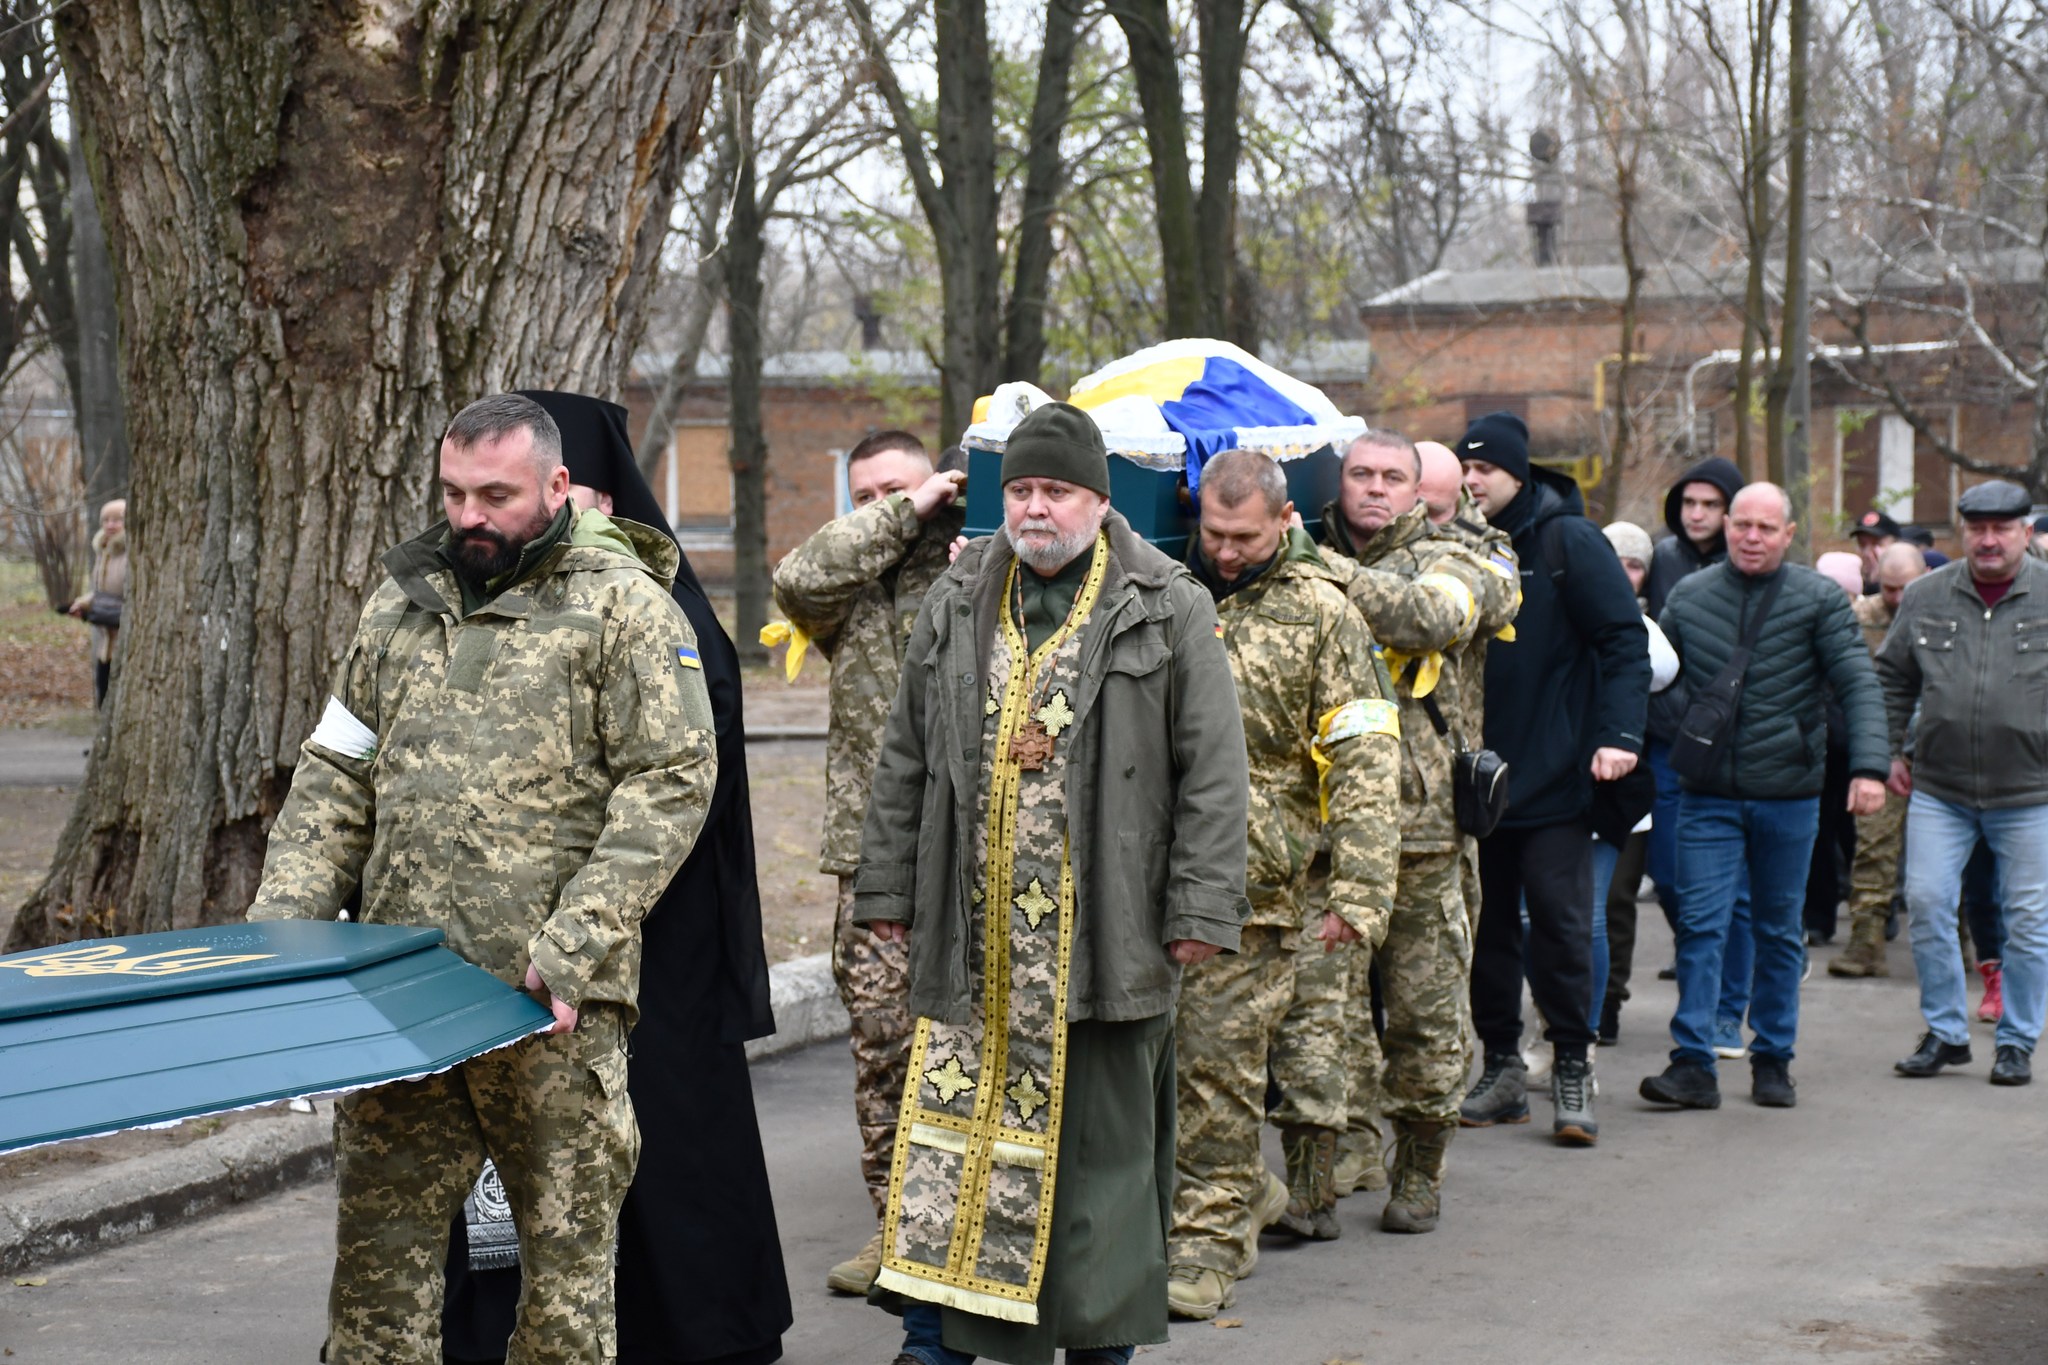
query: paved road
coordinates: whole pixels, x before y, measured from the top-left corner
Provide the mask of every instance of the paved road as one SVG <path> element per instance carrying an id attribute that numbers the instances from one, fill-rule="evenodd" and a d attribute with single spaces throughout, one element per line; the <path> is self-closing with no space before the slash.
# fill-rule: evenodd
<path id="1" fill-rule="evenodd" d="M 92 742 L 89 736 L 74 736 L 55 729 L 0 729 L 0 787 L 76 787 L 82 780 L 86 770 L 86 751 Z"/>
<path id="2" fill-rule="evenodd" d="M 1600 1054 L 1602 1145 L 1586 1152 L 1549 1145 L 1545 1104 L 1532 1126 L 1464 1134 L 1454 1148 L 1445 1222 L 1435 1235 L 1401 1239 L 1373 1231 L 1376 1195 L 1345 1201 L 1343 1241 L 1301 1249 L 1271 1246 L 1230 1314 L 1242 1327 L 1176 1324 L 1171 1343 L 1147 1353 L 1162 1361 L 1294 1365 L 1419 1359 L 1549 1361 L 2018 1361 L 2048 1359 L 2048 1182 L 2039 1178 L 2048 1135 L 2048 1083 L 2017 1092 L 1987 1086 L 1988 1038 L 1980 1038 L 1977 1065 L 1929 1082 L 1894 1080 L 1888 1067 L 1916 1032 L 1910 979 L 1840 983 L 1817 970 L 1806 991 L 1799 1109 L 1764 1112 L 1747 1103 L 1745 1074 L 1732 1070 L 1728 1105 L 1716 1114 L 1651 1112 L 1632 1097 L 1637 1078 L 1661 1065 L 1671 986 L 1650 979 L 1625 1017 L 1622 1044 Z M 333 1199 L 324 1187 L 287 1193 L 225 1216 L 48 1271 L 44 1287 L 0 1286 L 0 1341 L 8 1365 L 219 1365 L 310 1361 L 320 1337 Z M 836 1044 L 759 1065 L 756 1080 L 798 1313 L 785 1358 L 798 1364 L 889 1361 L 897 1340 L 885 1315 L 820 1290 L 824 1268 L 864 1239 L 867 1205 L 855 1181 L 848 1062 Z M 1645 906 L 1645 975 L 1669 949 L 1653 909 Z"/>

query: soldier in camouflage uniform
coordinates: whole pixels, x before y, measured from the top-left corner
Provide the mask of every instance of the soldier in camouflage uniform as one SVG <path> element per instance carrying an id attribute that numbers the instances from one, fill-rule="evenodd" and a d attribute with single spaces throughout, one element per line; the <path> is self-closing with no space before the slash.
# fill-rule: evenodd
<path id="1" fill-rule="evenodd" d="M 1440 531 L 1513 580 L 1519 594 L 1518 563 L 1508 534 L 1490 525 L 1461 482 L 1453 516 L 1441 521 L 1431 514 Z M 1478 635 L 1455 654 L 1459 675 L 1456 703 L 1458 718 L 1453 722 L 1459 734 L 1477 737 L 1483 735 L 1485 669 L 1488 644 L 1492 638 L 1513 639 L 1512 624 L 1490 636 Z M 1469 923 L 1476 929 L 1480 905 L 1477 839 L 1468 834 L 1461 837 L 1461 879 Z M 1432 442 L 1428 444 L 1450 456 L 1453 466 L 1463 472 L 1448 447 Z"/>
<path id="2" fill-rule="evenodd" d="M 307 742 L 273 831 L 251 919 L 335 918 L 355 894 L 360 921 L 440 927 L 451 950 L 510 984 L 546 994 L 556 1027 L 423 1080 L 383 1085 L 347 1096 L 336 1107 L 337 1252 L 325 1359 L 335 1365 L 439 1365 L 442 1273 L 450 1222 L 489 1155 L 500 1173 L 518 1231 L 525 1278 L 509 1362 L 605 1362 L 615 1357 L 612 1262 L 619 1209 L 632 1176 L 639 1143 L 627 1090 L 626 1040 L 636 1016 L 641 918 L 689 852 L 711 796 L 716 766 L 711 710 L 690 627 L 666 589 L 679 560 L 673 543 L 651 530 L 575 508 L 554 422 L 530 399 L 508 394 L 473 404 L 452 423 L 440 454 L 446 522 L 391 551 L 337 677 L 326 715 Z"/>
<path id="3" fill-rule="evenodd" d="M 1347 951 L 1319 974 L 1307 969 L 1348 940 L 1379 941 L 1390 915 L 1398 845 L 1398 713 L 1374 659 L 1371 634 L 1306 534 L 1287 525 L 1294 512 L 1279 465 L 1265 455 L 1234 450 L 1215 457 L 1203 468 L 1201 531 L 1191 565 L 1216 599 L 1245 728 L 1251 796 L 1247 891 L 1253 906 L 1237 952 L 1188 970 L 1176 1024 L 1179 1127 L 1168 1305 L 1181 1317 L 1210 1318 L 1228 1302 L 1230 1282 L 1249 1271 L 1260 1229 L 1253 1209 L 1266 1180 L 1259 1145 L 1270 1066 L 1283 1100 L 1273 1117 L 1281 1129 L 1291 1196 L 1281 1223 L 1297 1234 L 1325 1241 L 1338 1236 L 1332 1163 L 1348 1112 L 1344 1033 Z M 1327 862 L 1312 894 L 1313 870 L 1327 848 Z"/>
<path id="4" fill-rule="evenodd" d="M 1412 445 L 1394 432 L 1376 432 L 1359 439 L 1345 455 L 1341 497 L 1324 512 L 1325 536 L 1351 569 L 1348 591 L 1382 646 L 1401 706 L 1401 852 L 1394 910 L 1385 941 L 1376 948 L 1387 1019 L 1380 1076 L 1354 1080 L 1353 1139 L 1374 1142 L 1371 1080 L 1379 1080 L 1377 1101 L 1394 1128 L 1395 1158 L 1381 1226 L 1389 1231 L 1426 1232 L 1436 1226 L 1447 1150 L 1469 1061 L 1466 1029 L 1473 928 L 1464 883 L 1463 839 L 1451 802 L 1452 743 L 1478 747 L 1469 725 L 1460 653 L 1508 626 L 1520 601 L 1513 564 L 1484 559 L 1434 527 L 1418 494 L 1419 459 Z M 1351 1023 L 1354 1051 L 1370 1067 L 1375 1056 L 1362 967 L 1355 970 Z"/>
<path id="5" fill-rule="evenodd" d="M 1848 944 L 1828 965 L 1829 975 L 1840 977 L 1889 977 L 1885 931 L 1893 907 L 1898 881 L 1908 801 L 1887 790 L 1883 806 L 1874 814 L 1856 817 L 1857 838 L 1851 870 L 1850 908 L 1851 926 Z M 1879 591 L 1857 597 L 1852 607 L 1866 644 L 1874 656 L 1889 630 L 1905 587 L 1927 571 L 1919 548 L 1901 543 L 1883 549 L 1878 564 Z"/>
<path id="6" fill-rule="evenodd" d="M 907 431 L 882 431 L 864 439 L 847 454 L 847 482 L 856 510 L 827 524 L 788 554 L 774 570 L 773 594 L 780 611 L 831 661 L 826 810 L 820 869 L 838 878 L 839 896 L 832 951 L 833 977 L 849 1016 L 862 1173 L 879 1222 L 885 1203 L 912 1022 L 906 1003 L 906 957 L 900 945 L 879 939 L 849 920 L 861 832 L 877 755 L 899 679 L 904 648 L 926 591 L 948 564 L 948 547 L 965 520 L 956 498 L 964 479 L 957 473 L 935 473 L 920 441 Z M 880 1268 L 880 1230 L 859 1253 L 829 1271 L 828 1286 L 839 1293 L 866 1293 Z"/>

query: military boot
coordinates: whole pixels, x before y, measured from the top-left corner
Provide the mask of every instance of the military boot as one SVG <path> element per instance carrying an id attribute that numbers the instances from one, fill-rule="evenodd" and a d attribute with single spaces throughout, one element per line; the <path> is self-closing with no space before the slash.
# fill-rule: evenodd
<path id="1" fill-rule="evenodd" d="M 1858 916 L 1853 923 L 1848 944 L 1828 965 L 1829 975 L 1848 978 L 1889 976 L 1886 947 L 1881 921 L 1873 916 Z"/>
<path id="2" fill-rule="evenodd" d="M 866 1245 L 852 1258 L 834 1266 L 828 1271 L 827 1287 L 839 1294 L 866 1295 L 878 1276 L 883 1253 L 882 1246 L 883 1234 L 879 1229 Z"/>
<path id="3" fill-rule="evenodd" d="M 1379 1190 L 1387 1188 L 1388 1178 L 1385 1165 L 1383 1140 L 1377 1130 L 1352 1130 L 1339 1137 L 1334 1168 L 1335 1191 L 1339 1200 L 1358 1190 Z"/>
<path id="4" fill-rule="evenodd" d="M 1394 1124 L 1394 1158 L 1390 1168 L 1391 1193 L 1381 1217 L 1383 1231 L 1420 1234 L 1436 1229 L 1440 1213 L 1440 1190 L 1446 1166 L 1447 1149 L 1457 1125 L 1443 1122 L 1426 1122 L 1395 1119 Z"/>
<path id="5" fill-rule="evenodd" d="M 1337 1239 L 1342 1233 L 1335 1217 L 1335 1179 L 1334 1170 L 1337 1134 L 1328 1128 L 1291 1126 L 1282 1129 L 1282 1143 L 1288 1171 L 1289 1204 L 1274 1226 L 1299 1237 L 1324 1241 Z"/>
<path id="6" fill-rule="evenodd" d="M 1192 1320 L 1210 1320 L 1234 1300 L 1234 1282 L 1227 1273 L 1213 1268 L 1183 1264 L 1170 1267 L 1167 1288 L 1168 1309 L 1171 1315 Z"/>

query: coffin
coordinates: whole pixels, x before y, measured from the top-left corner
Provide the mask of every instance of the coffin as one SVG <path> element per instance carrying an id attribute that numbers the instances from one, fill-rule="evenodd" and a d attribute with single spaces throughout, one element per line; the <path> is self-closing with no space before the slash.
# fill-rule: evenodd
<path id="1" fill-rule="evenodd" d="M 546 1007 L 446 949 L 440 929 L 284 920 L 88 941 L 0 957 L 0 1151 L 148 1126 L 303 1096 L 334 1094 L 438 1071 L 551 1026 Z"/>

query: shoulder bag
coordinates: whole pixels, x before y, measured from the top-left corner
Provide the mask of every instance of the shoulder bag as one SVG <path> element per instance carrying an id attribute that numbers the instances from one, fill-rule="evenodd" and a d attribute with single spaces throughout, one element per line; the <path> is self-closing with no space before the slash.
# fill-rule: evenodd
<path id="1" fill-rule="evenodd" d="M 1700 784 L 1709 781 L 1734 735 L 1746 671 L 1765 622 L 1788 575 L 1783 569 L 1765 590 L 1755 615 L 1746 625 L 1726 664 L 1705 687 L 1696 692 L 1685 712 L 1670 751 L 1671 766 L 1681 778 Z"/>

